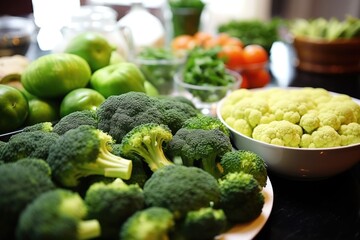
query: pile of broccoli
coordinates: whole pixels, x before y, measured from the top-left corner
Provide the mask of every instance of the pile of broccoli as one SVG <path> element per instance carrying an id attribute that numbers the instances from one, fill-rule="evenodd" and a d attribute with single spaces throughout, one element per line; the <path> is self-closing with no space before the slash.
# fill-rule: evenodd
<path id="1" fill-rule="evenodd" d="M 251 221 L 261 214 L 264 201 L 262 190 L 266 185 L 267 177 L 266 166 L 262 158 L 252 152 L 232 149 L 229 131 L 217 118 L 203 115 L 190 103 L 180 98 L 170 97 L 150 97 L 142 93 L 132 92 L 110 97 L 95 111 L 78 111 L 66 116 L 55 123 L 46 122 L 27 127 L 7 140 L 0 143 L 0 239 L 56 239 L 104 239 L 108 240 L 123 239 L 155 240 L 160 239 L 212 239 L 225 232 L 235 224 Z"/>

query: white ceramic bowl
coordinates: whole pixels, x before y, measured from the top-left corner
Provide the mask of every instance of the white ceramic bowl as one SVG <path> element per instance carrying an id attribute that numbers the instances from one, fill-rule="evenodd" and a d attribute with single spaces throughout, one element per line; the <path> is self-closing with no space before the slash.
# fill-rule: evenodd
<path id="1" fill-rule="evenodd" d="M 360 163 L 360 143 L 348 146 L 327 148 L 297 148 L 278 146 L 259 141 L 244 135 L 235 130 L 225 122 L 220 113 L 222 104 L 225 100 L 223 99 L 218 103 L 217 114 L 218 118 L 230 129 L 233 143 L 235 148 L 238 149 L 250 150 L 260 155 L 265 161 L 269 169 L 274 172 L 286 177 L 295 179 L 312 180 L 316 180 L 331 177 L 341 173 Z M 360 100 L 354 99 L 354 101 L 360 104 Z"/>

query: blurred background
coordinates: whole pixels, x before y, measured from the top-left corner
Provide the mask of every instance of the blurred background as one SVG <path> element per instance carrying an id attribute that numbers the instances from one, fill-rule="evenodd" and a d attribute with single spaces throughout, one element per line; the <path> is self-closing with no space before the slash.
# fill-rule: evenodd
<path id="1" fill-rule="evenodd" d="M 342 0 L 340 5 L 338 0 L 304 0 L 300 1 L 296 0 L 236 0 L 239 2 L 245 2 L 249 3 L 253 2 L 257 2 L 257 9 L 263 9 L 265 4 L 268 9 L 268 13 L 271 16 L 278 16 L 286 18 L 305 17 L 303 18 L 323 17 L 327 18 L 332 17 L 337 17 L 341 19 L 348 14 L 359 17 L 360 13 L 360 1 L 356 0 Z M 32 13 L 33 9 L 31 0 L 8 0 L 0 2 L 0 15 L 9 15 L 24 16 Z M 128 0 L 80 0 L 81 4 L 97 3 L 119 5 L 119 17 L 127 11 L 127 9 L 132 1 Z M 165 0 L 142 0 L 145 4 L 153 7 L 160 6 Z M 244 13 L 248 10 L 246 9 L 242 9 Z M 270 2 L 270 7 L 267 7 Z"/>

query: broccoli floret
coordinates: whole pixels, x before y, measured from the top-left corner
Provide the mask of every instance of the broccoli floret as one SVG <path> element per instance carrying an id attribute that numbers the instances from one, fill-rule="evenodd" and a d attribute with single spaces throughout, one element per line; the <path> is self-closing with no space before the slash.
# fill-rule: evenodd
<path id="1" fill-rule="evenodd" d="M 217 164 L 220 160 L 223 155 L 227 152 L 232 151 L 232 145 L 229 137 L 221 131 L 217 129 L 210 130 L 181 128 L 173 137 L 173 139 L 168 143 L 167 151 L 170 155 L 175 156 L 180 156 L 185 166 L 194 166 L 199 167 L 203 169 L 215 177 L 219 177 L 220 173 L 217 167 Z"/>
<path id="2" fill-rule="evenodd" d="M 88 207 L 88 218 L 93 219 L 97 219 L 100 223 L 102 231 L 101 236 L 102 239 L 117 239 L 120 227 L 130 216 L 144 207 L 144 196 L 143 191 L 137 184 L 128 185 L 119 178 L 110 183 L 99 182 L 92 184 L 85 194 L 85 202 Z"/>
<path id="3" fill-rule="evenodd" d="M 93 126 L 97 129 L 98 123 L 97 115 L 96 111 L 88 110 L 83 110 L 81 111 L 76 111 L 69 114 L 63 117 L 54 125 L 53 130 L 55 132 L 59 134 L 60 135 L 62 135 L 69 130 L 72 129 L 76 128 L 81 125 L 88 125 Z"/>
<path id="4" fill-rule="evenodd" d="M 24 158 L 17 160 L 16 163 L 22 165 L 25 167 L 33 167 L 37 168 L 37 169 L 50 177 L 51 177 L 51 169 L 49 165 L 44 159 L 34 158 Z"/>
<path id="5" fill-rule="evenodd" d="M 43 160 L 34 160 L 28 159 L 26 160 L 19 160 L 15 162 L 1 164 L 0 167 L 0 231 L 0 239 L 14 239 L 15 227 L 17 224 L 20 214 L 30 202 L 32 202 L 36 197 L 45 192 L 56 188 L 48 173 L 48 168 L 46 171 L 46 162 Z"/>
<path id="6" fill-rule="evenodd" d="M 124 156 L 131 159 L 134 155 L 139 156 L 146 162 L 152 171 L 155 171 L 162 167 L 173 164 L 165 155 L 163 149 L 164 144 L 167 144 L 171 140 L 173 136 L 170 129 L 166 125 L 153 123 L 146 123 L 137 126 L 134 128 L 124 136 L 120 145 L 121 151 Z"/>
<path id="7" fill-rule="evenodd" d="M 35 158 L 45 159 L 47 158 L 50 146 L 56 142 L 59 137 L 59 135 L 53 132 L 46 132 L 39 130 L 35 131 L 25 132 L 20 132 L 14 135 L 12 135 L 0 153 L 0 158 L 5 162 L 12 162 L 22 158 L 28 157 Z"/>
<path id="8" fill-rule="evenodd" d="M 188 212 L 183 220 L 180 224 L 180 231 L 179 229 L 180 234 L 184 239 L 191 240 L 209 240 L 214 238 L 225 230 L 227 225 L 227 220 L 224 211 L 221 209 L 216 209 L 209 207 L 205 207 L 207 208 L 202 208 L 198 210 Z"/>
<path id="9" fill-rule="evenodd" d="M 169 127 L 173 133 L 176 133 L 182 126 L 185 121 L 190 118 L 193 117 L 197 116 L 199 113 L 198 109 L 197 109 L 190 105 L 186 103 L 177 100 L 173 98 L 157 98 L 156 104 L 156 108 L 161 112 L 162 121 L 161 122 Z"/>
<path id="10" fill-rule="evenodd" d="M 242 171 L 249 174 L 253 175 L 255 179 L 259 182 L 260 186 L 265 187 L 267 180 L 267 167 L 265 162 L 263 158 L 257 154 L 251 151 L 243 150 L 236 150 L 225 153 L 220 162 L 220 167 L 221 165 L 223 175 L 233 172 L 238 172 Z"/>
<path id="11" fill-rule="evenodd" d="M 220 207 L 225 213 L 227 219 L 232 222 L 237 223 L 247 222 L 253 220 L 261 214 L 264 203 L 264 196 L 260 190 L 261 188 L 259 184 L 253 176 L 249 174 L 242 172 L 237 172 L 233 173 L 226 174 L 222 179 L 219 179 L 219 186 L 221 195 L 220 200 Z"/>
<path id="12" fill-rule="evenodd" d="M 171 99 L 166 99 L 158 97 L 152 97 L 140 92 L 129 92 L 123 94 L 109 97 L 98 107 L 97 112 L 99 120 L 98 128 L 110 134 L 117 142 L 121 142 L 122 138 L 132 129 L 140 124 L 149 123 L 155 123 L 168 125 L 172 132 L 176 132 L 186 119 L 189 117 L 195 116 L 199 111 L 186 103 Z"/>
<path id="13" fill-rule="evenodd" d="M 46 132 L 52 132 L 53 130 L 53 123 L 51 122 L 38 122 L 40 123 L 35 123 L 37 124 L 27 126 L 22 129 L 23 132 L 27 132 L 40 130 Z"/>
<path id="14" fill-rule="evenodd" d="M 115 155 L 111 153 L 112 143 L 114 142 L 111 136 L 92 126 L 86 125 L 82 125 L 74 129 L 68 131 L 59 137 L 57 141 L 50 147 L 47 160 L 52 170 L 54 180 L 63 186 L 68 187 L 74 187 L 78 185 L 80 178 L 91 175 L 102 175 L 107 177 L 111 177 L 129 179 L 131 175 L 132 167 L 132 161 Z"/>
<path id="15" fill-rule="evenodd" d="M 129 240 L 162 240 L 169 239 L 169 234 L 175 225 L 173 214 L 167 209 L 159 207 L 151 207 L 139 211 L 132 215 L 122 226 L 120 230 L 120 239 Z"/>
<path id="16" fill-rule="evenodd" d="M 17 239 L 38 240 L 47 239 L 58 240 L 56 239 L 78 240 L 82 239 L 82 240 L 94 238 L 100 236 L 100 223 L 96 220 L 84 220 L 87 213 L 87 208 L 82 198 L 76 193 L 69 190 L 61 189 L 56 189 L 45 193 L 44 193 L 35 199 L 32 203 L 27 206 L 20 216 L 16 232 Z"/>
<path id="17" fill-rule="evenodd" d="M 158 169 L 148 180 L 144 186 L 145 204 L 148 206 L 154 206 L 163 207 L 169 209 L 174 215 L 177 218 L 184 216 L 188 211 L 195 210 L 213 205 L 215 206 L 218 204 L 220 196 L 218 182 L 213 176 L 201 169 L 196 167 L 188 167 L 174 164 Z"/>
<path id="18" fill-rule="evenodd" d="M 184 122 L 183 127 L 182 125 L 183 128 L 194 129 L 201 129 L 208 130 L 217 129 L 221 131 L 225 134 L 230 137 L 230 131 L 221 121 L 221 120 L 215 117 L 207 115 L 198 115 L 198 116 L 190 118 Z"/>

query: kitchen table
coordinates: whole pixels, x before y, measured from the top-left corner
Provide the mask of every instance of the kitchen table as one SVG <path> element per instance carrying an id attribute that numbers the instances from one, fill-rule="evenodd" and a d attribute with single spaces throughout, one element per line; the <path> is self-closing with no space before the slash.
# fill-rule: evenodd
<path id="1" fill-rule="evenodd" d="M 274 194 L 274 202 L 271 214 L 265 225 L 255 238 L 258 240 L 323 240 L 353 240 L 360 239 L 360 162 L 357 165 L 345 172 L 331 178 L 314 181 L 298 180 L 289 179 L 283 176 L 278 175 L 269 169 L 269 177 L 272 183 Z M 360 98 L 360 73 L 336 74 L 319 74 L 301 71 L 295 67 L 295 54 L 290 44 L 278 42 L 273 45 L 269 67 L 272 77 L 272 81 L 269 86 L 316 87 L 321 87 L 334 92 L 347 94 L 355 98 Z M 35 43 L 29 50 L 28 55 L 31 59 L 47 53 L 39 51 Z"/>

